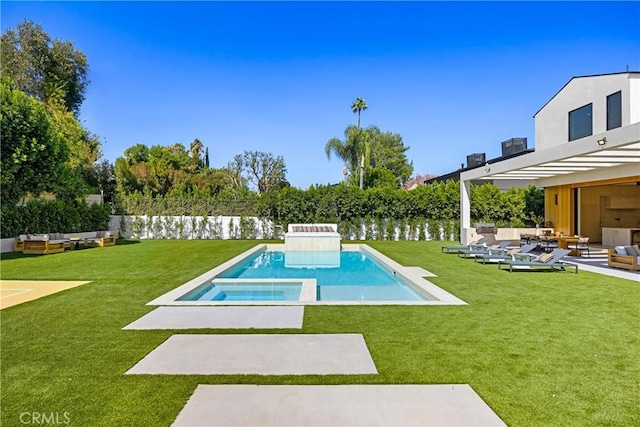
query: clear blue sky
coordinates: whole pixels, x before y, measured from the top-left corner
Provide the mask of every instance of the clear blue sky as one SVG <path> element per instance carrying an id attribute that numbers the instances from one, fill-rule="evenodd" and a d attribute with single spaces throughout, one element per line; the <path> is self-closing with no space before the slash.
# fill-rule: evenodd
<path id="1" fill-rule="evenodd" d="M 383 130 L 401 134 L 417 174 L 443 174 L 457 169 L 469 153 L 486 152 L 489 158 L 500 156 L 500 142 L 513 137 L 528 137 L 529 146 L 534 146 L 534 115 L 572 76 L 640 70 L 640 2 L 411 2 L 407 3 L 361 2 L 2 2 L 2 31 L 26 18 L 40 24 L 54 38 L 69 40 L 89 58 L 91 83 L 80 115 L 88 128 L 102 138 L 104 156 L 112 161 L 133 144 L 164 145 L 180 142 L 187 146 L 198 137 L 210 150 L 211 166 L 221 167 L 244 150 L 264 151 L 285 157 L 290 183 L 303 189 L 314 183 L 332 183 L 340 181 L 342 166 L 338 159 L 327 160 L 323 148 L 331 137 L 343 137 L 344 128 L 357 120 L 349 108 L 356 97 L 363 97 L 370 107 L 362 115 L 362 126 L 374 124 Z"/>

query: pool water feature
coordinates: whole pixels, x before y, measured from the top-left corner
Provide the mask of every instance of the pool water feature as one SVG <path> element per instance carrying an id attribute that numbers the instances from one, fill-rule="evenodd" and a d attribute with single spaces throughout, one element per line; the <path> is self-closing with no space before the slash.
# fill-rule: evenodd
<path id="1" fill-rule="evenodd" d="M 430 273 L 419 267 L 405 267 L 365 244 L 341 244 L 341 251 L 325 254 L 321 251 L 286 252 L 284 244 L 258 244 L 252 248 L 149 302 L 148 305 L 192 306 L 197 305 L 423 305 L 467 305 L 463 301 L 425 279 Z M 298 301 L 293 295 L 285 296 L 285 290 L 300 288 Z M 265 286 L 273 287 L 273 292 L 265 290 Z M 232 287 L 224 290 L 223 285 Z M 277 286 L 287 286 L 277 290 Z"/>

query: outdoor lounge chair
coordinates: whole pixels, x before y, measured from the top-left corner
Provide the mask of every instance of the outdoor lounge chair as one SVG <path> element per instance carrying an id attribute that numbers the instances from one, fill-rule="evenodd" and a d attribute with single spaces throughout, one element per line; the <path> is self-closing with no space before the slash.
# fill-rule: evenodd
<path id="1" fill-rule="evenodd" d="M 535 256 L 529 253 L 536 248 L 536 244 L 526 244 L 521 247 L 513 249 L 506 251 L 497 251 L 493 250 L 489 253 L 475 256 L 474 259 L 477 263 L 480 259 L 483 264 L 495 262 L 498 262 L 502 260 L 530 260 L 530 258 Z"/>
<path id="2" fill-rule="evenodd" d="M 560 260 L 570 253 L 570 250 L 560 249 L 555 249 L 550 253 L 544 253 L 539 256 L 538 257 L 528 261 L 518 260 L 500 260 L 498 263 L 498 268 L 502 269 L 503 264 L 509 266 L 509 272 L 513 272 L 514 268 L 519 270 L 530 271 L 537 269 L 548 269 L 560 271 L 566 271 L 566 267 L 570 266 L 574 268 L 577 275 L 578 271 L 578 265 L 574 264 L 568 264 Z"/>
<path id="3" fill-rule="evenodd" d="M 461 250 L 468 249 L 470 249 L 474 247 L 482 247 L 486 244 L 487 238 L 483 237 L 482 238 L 467 245 L 444 246 L 443 246 L 441 250 L 442 252 L 451 253 L 456 253 Z"/>
<path id="4" fill-rule="evenodd" d="M 109 231 L 97 231 L 95 237 L 89 237 L 85 239 L 85 246 L 90 248 L 97 247 L 113 246 L 116 242 L 116 236 Z"/>
<path id="5" fill-rule="evenodd" d="M 506 248 L 511 242 L 509 241 L 502 241 L 502 242 L 488 246 L 476 247 L 469 248 L 458 251 L 458 256 L 463 258 L 474 257 L 481 255 L 493 253 L 493 251 L 503 252 Z"/>

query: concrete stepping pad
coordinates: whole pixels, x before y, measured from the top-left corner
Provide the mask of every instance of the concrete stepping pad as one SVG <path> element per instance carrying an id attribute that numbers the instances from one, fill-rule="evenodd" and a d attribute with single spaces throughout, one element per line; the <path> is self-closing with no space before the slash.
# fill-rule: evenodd
<path id="1" fill-rule="evenodd" d="M 340 426 L 500 426 L 506 425 L 468 384 L 450 385 L 337 385 L 333 386 L 267 385 L 199 385 L 174 422 L 173 426 L 321 426 L 325 427 Z"/>
<path id="2" fill-rule="evenodd" d="M 291 334 L 207 335 L 181 334 L 172 336 L 151 352 L 130 369 L 126 374 L 174 374 L 178 375 L 203 374 L 220 375 L 235 374 L 282 375 L 378 374 L 362 334 Z"/>
<path id="3" fill-rule="evenodd" d="M 304 306 L 225 306 L 223 307 L 160 307 L 126 326 L 122 329 L 131 330 L 170 329 L 188 329 L 209 328 L 232 329 L 244 328 L 280 329 L 284 328 L 301 329 L 303 322 Z"/>

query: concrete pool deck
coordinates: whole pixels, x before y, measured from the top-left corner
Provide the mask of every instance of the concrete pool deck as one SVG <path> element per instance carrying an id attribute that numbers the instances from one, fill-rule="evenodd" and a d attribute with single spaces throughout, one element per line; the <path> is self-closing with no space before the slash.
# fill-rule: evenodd
<path id="1" fill-rule="evenodd" d="M 362 334 L 292 334 L 288 335 L 276 334 L 222 335 L 180 334 L 173 335 L 153 350 L 125 373 L 130 374 L 211 375 L 246 374 L 271 375 L 323 375 L 378 374 Z"/>
<path id="2" fill-rule="evenodd" d="M 199 385 L 174 422 L 172 426 L 322 426 L 326 427 L 361 426 L 500 426 L 506 425 L 469 385 L 463 384 L 447 385 L 333 385 L 329 386 L 279 385 Z"/>
<path id="3" fill-rule="evenodd" d="M 146 305 L 167 306 L 196 306 L 251 305 L 425 305 L 467 305 L 467 303 L 424 278 L 436 276 L 422 267 L 406 266 L 400 264 L 366 244 L 342 244 L 342 252 L 360 251 L 364 253 L 410 285 L 420 294 L 424 296 L 426 300 L 381 300 L 355 299 L 319 301 L 315 299 L 315 292 L 312 298 L 302 298 L 298 301 L 187 301 L 180 298 L 202 285 L 209 283 L 213 280 L 221 280 L 218 276 L 264 251 L 284 251 L 284 244 L 267 244 L 261 243 L 195 278 L 150 301 Z M 289 282 L 297 281 L 304 282 L 315 281 L 315 279 L 293 278 L 282 279 L 264 278 L 235 278 L 234 283 L 256 283 L 260 281 L 267 281 L 274 282 L 278 280 Z M 303 282 L 303 293 L 306 287 Z"/>
<path id="4" fill-rule="evenodd" d="M 199 329 L 203 328 L 222 329 L 301 329 L 303 324 L 304 306 L 255 306 L 251 307 L 237 306 L 222 306 L 220 307 L 160 307 L 152 311 L 141 318 L 129 324 L 121 329 L 128 330 L 186 329 Z"/>

